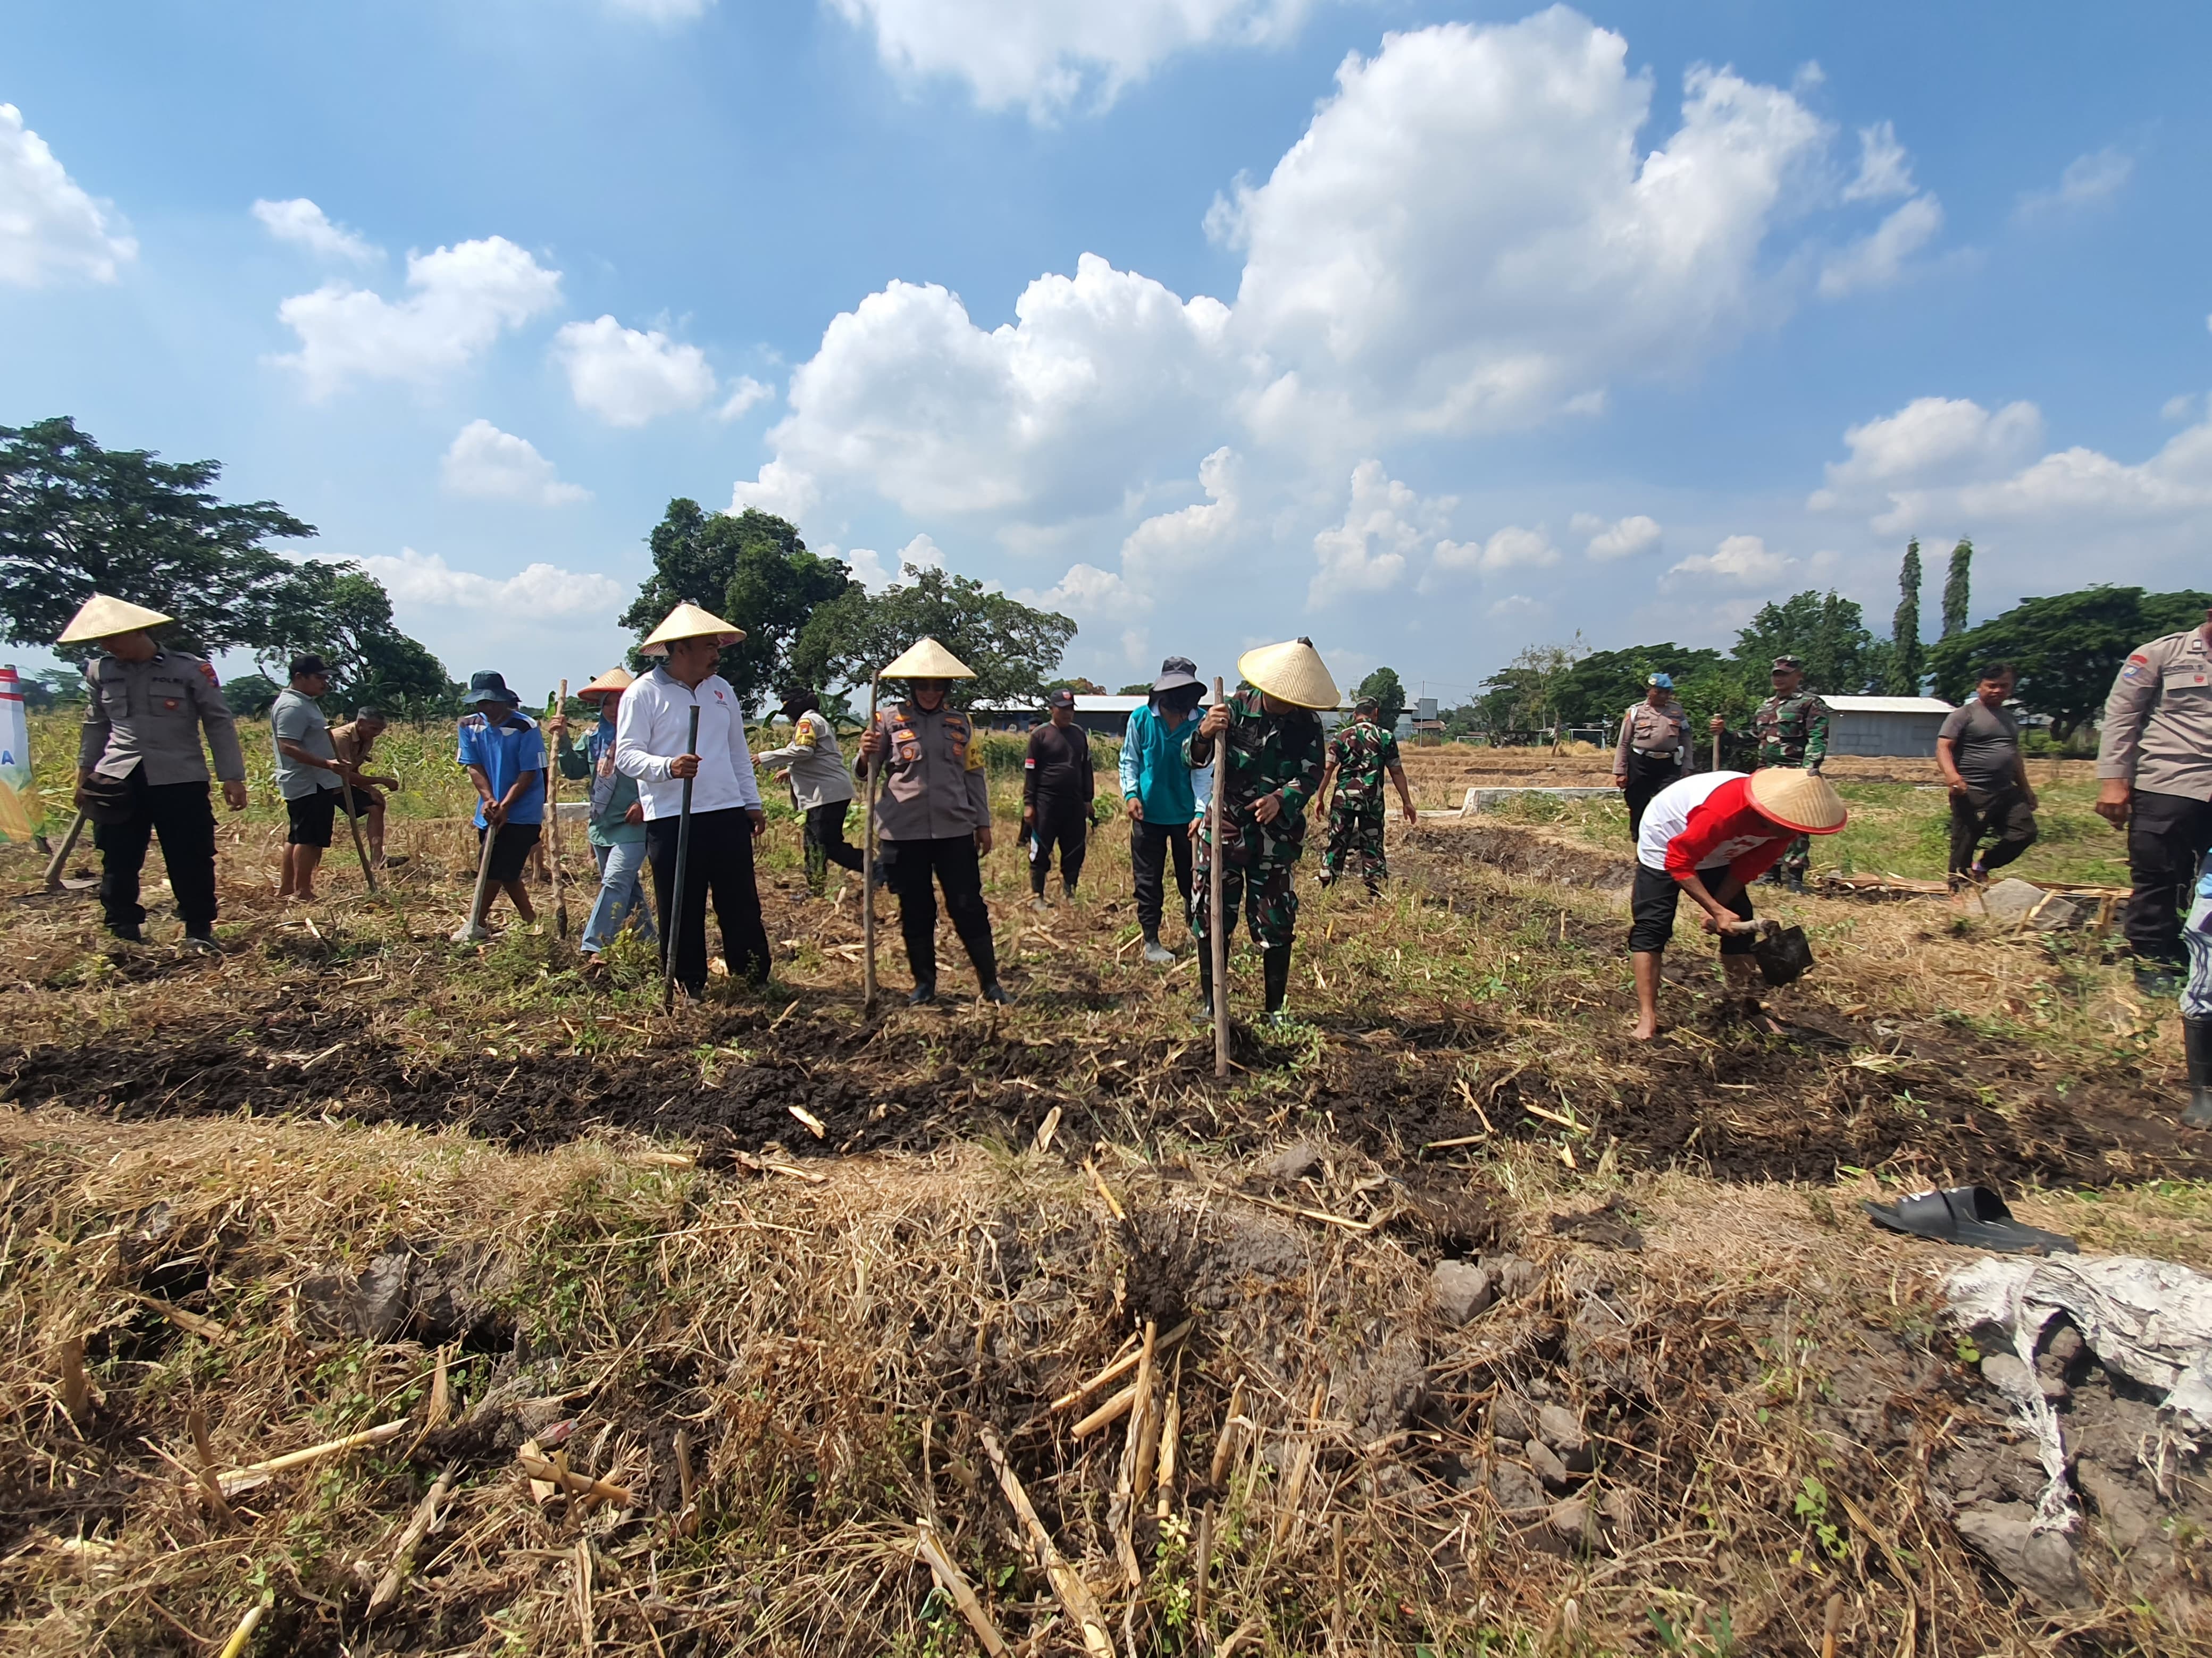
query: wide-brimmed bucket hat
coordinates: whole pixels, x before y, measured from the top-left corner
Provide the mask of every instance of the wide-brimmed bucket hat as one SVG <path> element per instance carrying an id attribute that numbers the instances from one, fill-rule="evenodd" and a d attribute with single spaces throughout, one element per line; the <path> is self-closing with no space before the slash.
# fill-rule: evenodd
<path id="1" fill-rule="evenodd" d="M 1771 767 L 1753 773 L 1747 788 L 1752 805 L 1763 815 L 1786 828 L 1802 834 L 1822 835 L 1838 832 L 1846 825 L 1847 807 L 1832 784 L 1819 774 L 1796 768 Z"/>
<path id="2" fill-rule="evenodd" d="M 479 671 L 472 673 L 469 689 L 461 700 L 465 705 L 478 706 L 487 702 L 498 702 L 512 708 L 520 708 L 520 698 L 507 687 L 502 674 L 496 671 Z"/>
<path id="3" fill-rule="evenodd" d="M 1337 708 L 1340 691 L 1309 637 L 1259 647 L 1243 653 L 1237 661 L 1238 672 L 1244 680 L 1279 701 L 1313 710 Z"/>
<path id="4" fill-rule="evenodd" d="M 1164 659 L 1159 675 L 1152 689 L 1154 695 L 1194 687 L 1203 689 L 1203 683 L 1197 675 L 1194 662 L 1187 658 L 1171 656 Z"/>

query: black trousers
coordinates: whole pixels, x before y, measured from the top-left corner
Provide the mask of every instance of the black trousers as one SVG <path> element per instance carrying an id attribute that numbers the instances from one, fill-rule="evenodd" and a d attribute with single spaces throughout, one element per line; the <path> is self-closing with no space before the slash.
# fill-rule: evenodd
<path id="1" fill-rule="evenodd" d="M 1632 927 L 1628 942 L 1631 953 L 1662 952 L 1671 939 L 1682 888 L 1672 875 L 1638 864 L 1632 896 Z M 1721 934 L 1718 951 L 1724 956 L 1752 953 L 1755 941 L 1750 935 Z M 1748 891 L 1740 891 L 1724 906 L 1741 920 L 1755 919 Z M 1724 868 L 1698 873 L 1711 891 L 1728 875 Z M 1692 915 L 1702 915 L 1702 910 L 1693 908 Z"/>
<path id="2" fill-rule="evenodd" d="M 1627 782 L 1623 793 L 1629 816 L 1630 839 L 1633 841 L 1639 836 L 1641 819 L 1651 799 L 1662 789 L 1685 774 L 1674 755 L 1643 755 L 1632 750 L 1628 757 Z"/>
<path id="3" fill-rule="evenodd" d="M 647 852 L 652 867 L 664 965 L 673 950 L 673 977 L 696 997 L 703 992 L 707 979 L 706 909 L 711 894 L 730 972 L 756 983 L 766 981 L 771 960 L 755 879 L 751 817 L 743 808 L 732 808 L 693 815 L 682 915 L 673 910 L 679 819 L 673 817 L 651 820 L 647 824 Z"/>
<path id="4" fill-rule="evenodd" d="M 146 914 L 140 903 L 141 874 L 151 840 L 158 835 L 176 906 L 188 933 L 205 934 L 216 917 L 216 829 L 209 784 L 204 781 L 153 786 L 145 782 L 143 765 L 130 773 L 131 816 L 121 823 L 94 825 L 94 844 L 104 858 L 100 893 L 106 921 L 110 927 L 136 927 L 143 922 Z"/>
<path id="5" fill-rule="evenodd" d="M 2016 859 L 2036 841 L 2038 831 L 2034 816 L 2015 780 L 1985 787 L 1970 782 L 1966 795 L 1951 794 L 1950 873 L 1970 873 L 1982 840 L 1986 836 L 1996 837 L 1980 860 L 1985 872 L 1992 872 Z"/>
<path id="6" fill-rule="evenodd" d="M 937 884 L 943 885 L 945 908 L 983 987 L 997 982 L 995 949 L 981 887 L 980 857 L 972 834 L 943 839 L 882 841 L 878 853 L 887 882 L 899 900 L 902 932 L 912 973 L 918 984 L 933 984 L 936 979 Z"/>
<path id="7" fill-rule="evenodd" d="M 1089 798 L 1059 794 L 1040 789 L 1034 801 L 1035 818 L 1031 829 L 1030 875 L 1033 890 L 1041 895 L 1051 869 L 1054 847 L 1058 844 L 1063 885 L 1072 892 L 1077 885 L 1086 854 L 1091 806 Z"/>
<path id="8" fill-rule="evenodd" d="M 809 887 L 818 897 L 826 890 L 828 865 L 833 863 L 853 872 L 862 871 L 864 861 L 861 851 L 845 841 L 845 826 L 852 801 L 848 799 L 809 808 L 805 810 L 802 839 Z"/>
<path id="9" fill-rule="evenodd" d="M 1132 824 L 1130 850 L 1135 908 L 1144 938 L 1156 938 L 1163 919 L 1164 879 L 1167 865 L 1171 857 L 1177 890 L 1182 896 L 1186 923 L 1194 932 L 1193 884 L 1194 846 L 1186 824 L 1159 824 L 1142 820 Z"/>
<path id="10" fill-rule="evenodd" d="M 2179 910 L 2189 905 L 2188 893 L 2206 851 L 2212 848 L 2212 803 L 2188 797 L 2137 791 L 2133 795 L 2128 831 L 2128 847 L 2133 888 L 2124 928 L 2133 954 L 2142 963 L 2170 965 L 2179 971 L 2185 963 L 2179 932 Z"/>

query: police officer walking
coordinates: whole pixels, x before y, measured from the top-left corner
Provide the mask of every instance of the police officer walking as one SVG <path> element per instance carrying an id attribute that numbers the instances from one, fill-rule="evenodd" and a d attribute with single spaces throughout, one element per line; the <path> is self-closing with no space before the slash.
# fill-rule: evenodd
<path id="1" fill-rule="evenodd" d="M 786 768 L 794 805 L 803 815 L 802 846 L 808 888 L 817 899 L 825 895 L 830 865 L 858 872 L 863 868 L 863 853 L 846 840 L 845 827 L 855 787 L 842 756 L 833 725 L 821 711 L 819 695 L 810 688 L 795 688 L 786 694 L 780 711 L 793 723 L 790 743 L 784 747 L 754 756 L 756 767 Z"/>
<path id="2" fill-rule="evenodd" d="M 1803 665 L 1797 656 L 1786 654 L 1773 659 L 1771 670 L 1771 694 L 1753 716 L 1756 746 L 1755 768 L 1790 766 L 1818 775 L 1826 756 L 1831 711 L 1821 697 L 1804 687 Z M 1769 882 L 1786 884 L 1793 892 L 1802 892 L 1810 862 L 1810 836 L 1801 835 L 1765 878 Z M 1722 716 L 1714 715 L 1711 728 L 1717 734 L 1726 728 Z"/>
<path id="3" fill-rule="evenodd" d="M 942 885 L 945 908 L 976 972 L 983 1000 L 1004 1004 L 1013 1000 L 1000 984 L 988 908 L 982 896 L 981 859 L 993 847 L 992 819 L 983 757 L 970 721 L 945 703 L 951 679 L 973 677 L 973 672 L 934 640 L 925 638 L 881 671 L 880 678 L 908 680 L 908 699 L 880 711 L 861 738 L 857 774 L 868 787 L 879 771 L 886 780 L 876 817 L 879 867 L 899 900 L 902 933 L 915 984 L 908 1003 L 919 1007 L 934 1001 L 937 985 L 937 886 Z"/>
<path id="4" fill-rule="evenodd" d="M 1212 763 L 1218 744 L 1225 744 L 1225 757 L 1215 769 L 1225 847 L 1216 848 L 1211 817 L 1202 832 L 1194 885 L 1200 999 L 1206 1008 L 1212 1006 L 1211 928 L 1220 924 L 1233 936 L 1240 902 L 1246 905 L 1248 926 L 1261 950 L 1267 1021 L 1282 1023 L 1299 904 L 1292 878 L 1306 831 L 1305 811 L 1323 774 L 1323 733 L 1315 710 L 1336 706 L 1338 690 L 1309 638 L 1248 651 L 1237 662 L 1242 681 L 1226 703 L 1212 708 L 1184 745 L 1186 762 L 1194 768 Z M 1224 858 L 1223 916 L 1211 914 L 1211 872 L 1215 856 Z"/>
<path id="5" fill-rule="evenodd" d="M 2117 828 L 2125 827 L 2133 890 L 2124 923 L 2139 987 L 2150 994 L 2171 992 L 2185 969 L 2177 907 L 2212 843 L 2212 610 L 2203 626 L 2151 641 L 2132 652 L 2118 672 L 2105 708 L 2096 774 L 2101 783 L 2094 810 Z"/>
<path id="6" fill-rule="evenodd" d="M 1662 789 L 1686 774 L 1692 756 L 1687 715 L 1675 694 L 1670 675 L 1660 671 L 1649 676 L 1645 697 L 1628 708 L 1622 719 L 1613 768 L 1615 786 L 1623 791 L 1632 843 L 1638 838 L 1643 815 L 1651 799 Z"/>
<path id="7" fill-rule="evenodd" d="M 1383 786 L 1386 775 L 1396 786 L 1406 823 L 1418 821 L 1395 736 L 1379 724 L 1380 702 L 1376 696 L 1362 695 L 1353 706 L 1353 719 L 1328 741 L 1318 800 L 1331 825 L 1328 841 L 1322 853 L 1321 885 L 1332 886 L 1352 862 L 1371 895 L 1379 896 L 1381 881 L 1389 878 L 1383 835 L 1387 811 Z"/>
<path id="8" fill-rule="evenodd" d="M 212 665 L 204 658 L 161 647 L 149 630 L 172 623 L 171 616 L 112 597 L 95 593 L 72 618 L 57 642 L 102 647 L 84 668 L 88 697 L 79 751 L 77 804 L 94 825 L 94 842 L 104 859 L 100 892 L 107 930 L 120 940 L 142 943 L 141 874 L 150 839 L 158 835 L 189 951 L 219 953 L 211 930 L 217 914 L 215 824 L 201 737 L 203 726 L 228 809 L 238 812 L 247 805 L 243 755 L 234 720 Z"/>

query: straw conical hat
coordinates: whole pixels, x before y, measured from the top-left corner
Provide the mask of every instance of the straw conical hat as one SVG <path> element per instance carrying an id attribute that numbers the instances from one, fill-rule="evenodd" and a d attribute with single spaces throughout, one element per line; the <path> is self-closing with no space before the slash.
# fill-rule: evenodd
<path id="1" fill-rule="evenodd" d="M 934 679 L 975 678 L 975 672 L 933 639 L 924 637 L 880 671 L 879 678 Z"/>
<path id="2" fill-rule="evenodd" d="M 110 596 L 94 593 L 74 616 L 56 642 L 60 643 L 88 642 L 170 623 L 173 618 L 155 610 Z"/>
<path id="3" fill-rule="evenodd" d="M 679 603 L 656 629 L 641 644 L 640 650 L 647 655 L 666 655 L 668 645 L 676 641 L 713 635 L 719 648 L 740 642 L 747 636 L 743 630 L 697 605 L 687 601 Z"/>
<path id="4" fill-rule="evenodd" d="M 627 689 L 634 682 L 633 677 L 626 669 L 617 666 L 602 674 L 580 689 L 574 695 L 580 697 L 618 693 Z"/>
<path id="5" fill-rule="evenodd" d="M 1845 824 L 1848 809 L 1831 783 L 1817 774 L 1790 767 L 1772 767 L 1753 773 L 1747 790 L 1753 805 L 1763 815 L 1787 828 L 1806 834 L 1827 834 L 1839 831 Z"/>
<path id="6" fill-rule="evenodd" d="M 1310 709 L 1334 708 L 1339 701 L 1339 689 L 1309 638 L 1255 648 L 1239 658 L 1237 666 L 1241 677 L 1279 701 Z"/>

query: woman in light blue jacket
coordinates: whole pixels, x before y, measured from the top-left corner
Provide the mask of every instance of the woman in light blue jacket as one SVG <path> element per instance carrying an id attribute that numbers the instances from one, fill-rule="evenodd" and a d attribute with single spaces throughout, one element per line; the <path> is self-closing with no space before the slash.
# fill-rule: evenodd
<path id="1" fill-rule="evenodd" d="M 1193 839 L 1210 798 L 1212 768 L 1193 770 L 1183 759 L 1182 748 L 1205 690 L 1190 659 L 1166 658 L 1146 705 L 1132 714 L 1123 738 L 1119 776 L 1131 829 L 1131 857 L 1135 905 L 1143 934 L 1146 960 L 1159 966 L 1174 963 L 1175 953 L 1159 942 L 1165 866 L 1171 857 L 1188 926 L 1193 914 Z"/>

